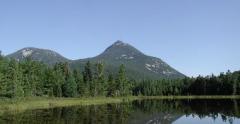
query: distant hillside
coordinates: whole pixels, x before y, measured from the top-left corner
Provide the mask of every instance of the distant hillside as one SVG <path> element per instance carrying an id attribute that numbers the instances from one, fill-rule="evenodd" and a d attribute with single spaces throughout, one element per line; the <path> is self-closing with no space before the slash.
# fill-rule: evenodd
<path id="1" fill-rule="evenodd" d="M 66 58 L 62 56 L 56 52 L 52 51 L 53 50 L 42 49 L 31 47 L 27 47 L 22 49 L 16 52 L 9 55 L 7 55 L 7 57 L 16 59 L 17 60 L 21 61 L 27 58 L 28 57 L 29 57 L 34 60 L 36 61 L 40 61 L 49 65 L 52 65 L 59 62 L 69 62 L 71 61 Z"/>
<path id="2" fill-rule="evenodd" d="M 148 79 L 171 78 L 182 78 L 185 76 L 179 72 L 160 59 L 158 58 L 146 55 L 130 45 L 121 41 L 117 41 L 106 49 L 103 53 L 95 57 L 91 58 L 82 59 L 76 60 L 70 60 L 53 51 L 49 50 L 34 48 L 30 47 L 22 49 L 14 53 L 7 56 L 7 57 L 14 58 L 20 61 L 29 56 L 31 56 L 32 59 L 37 61 L 41 61 L 47 64 L 51 65 L 58 62 L 69 62 L 72 68 L 82 70 L 84 66 L 87 61 L 91 61 L 93 63 L 102 62 L 106 65 L 105 66 L 106 73 L 111 73 L 116 74 L 120 65 L 123 64 L 126 66 L 127 74 L 129 78 L 138 79 Z"/>

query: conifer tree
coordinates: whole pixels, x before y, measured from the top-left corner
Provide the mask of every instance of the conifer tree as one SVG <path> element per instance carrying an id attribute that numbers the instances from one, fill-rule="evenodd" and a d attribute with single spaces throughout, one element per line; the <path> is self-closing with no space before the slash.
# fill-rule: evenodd
<path id="1" fill-rule="evenodd" d="M 117 80 L 117 91 L 118 89 L 117 95 L 119 95 L 123 96 L 127 95 L 127 94 L 129 91 L 129 86 L 127 82 L 125 68 L 126 67 L 122 64 L 121 66 L 120 64 Z"/>
<path id="2" fill-rule="evenodd" d="M 107 96 L 115 96 L 116 92 L 116 84 L 112 74 L 111 73 L 108 77 L 107 86 Z"/>
<path id="3" fill-rule="evenodd" d="M 74 70 L 73 73 L 73 75 L 77 85 L 77 91 L 78 95 L 83 96 L 84 96 L 85 90 L 85 85 L 83 81 L 83 78 L 80 72 L 76 70 Z"/>
<path id="4" fill-rule="evenodd" d="M 68 97 L 76 97 L 77 93 L 77 85 L 73 76 L 68 65 L 68 63 L 64 63 L 64 73 L 65 81 L 63 85 L 63 96 Z"/>
<path id="5" fill-rule="evenodd" d="M 85 89 L 84 92 L 85 90 L 84 94 L 87 96 L 92 95 L 94 89 L 93 88 L 93 76 L 92 72 L 91 65 L 90 61 L 88 61 L 85 66 L 84 68 L 83 75 L 83 80 L 85 85 Z"/>
<path id="6" fill-rule="evenodd" d="M 6 83 L 6 96 L 11 98 L 22 97 L 24 94 L 23 87 L 22 89 L 21 73 L 19 69 L 18 63 L 13 59 L 12 60 L 11 59 L 7 68 L 6 75 L 6 81 L 5 79 Z"/>
<path id="7" fill-rule="evenodd" d="M 77 85 L 74 79 L 74 78 L 71 73 L 68 75 L 67 74 L 66 80 L 63 86 L 64 91 L 63 89 L 63 95 L 66 97 L 76 97 L 77 95 Z"/>
<path id="8" fill-rule="evenodd" d="M 102 96 L 106 94 L 105 91 L 105 82 L 104 71 L 104 67 L 103 63 L 98 63 L 97 66 L 97 72 L 96 79 L 97 77 L 96 81 L 96 85 L 95 83 L 96 88 L 94 88 L 98 91 L 96 92 L 98 95 L 102 95 Z"/>

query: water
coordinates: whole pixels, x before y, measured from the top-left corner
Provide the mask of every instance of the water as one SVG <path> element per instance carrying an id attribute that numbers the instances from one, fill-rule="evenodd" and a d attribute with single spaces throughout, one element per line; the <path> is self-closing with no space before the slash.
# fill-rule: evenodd
<path id="1" fill-rule="evenodd" d="M 110 104 L 95 106 L 80 106 L 70 107 L 56 108 L 40 110 L 30 110 L 20 114 L 12 115 L 6 114 L 0 117 L 0 123 L 15 124 L 240 124 L 240 100 L 139 100 L 128 103 L 114 104 Z"/>

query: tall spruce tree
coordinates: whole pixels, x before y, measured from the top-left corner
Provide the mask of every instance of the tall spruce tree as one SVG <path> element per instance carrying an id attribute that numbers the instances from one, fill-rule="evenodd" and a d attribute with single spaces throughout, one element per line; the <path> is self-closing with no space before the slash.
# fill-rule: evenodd
<path id="1" fill-rule="evenodd" d="M 76 97 L 77 95 L 77 85 L 74 78 L 71 73 L 68 75 L 67 75 L 65 83 L 63 87 L 64 87 L 64 90 L 63 95 L 66 97 Z"/>
<path id="2" fill-rule="evenodd" d="M 117 88 L 116 83 L 112 74 L 109 74 L 107 84 L 107 96 L 115 96 L 116 94 L 116 86 Z"/>
<path id="3" fill-rule="evenodd" d="M 63 68 L 64 68 L 63 65 L 65 64 L 59 63 L 58 63 L 54 65 L 53 75 L 54 81 L 53 92 L 54 96 L 60 97 L 64 96 L 62 95 L 63 89 L 62 90 L 63 86 L 63 85 L 65 81 L 64 71 Z"/>
<path id="4" fill-rule="evenodd" d="M 5 97 L 7 92 L 6 75 L 5 76 L 6 73 L 6 63 L 2 60 L 4 59 L 0 60 L 0 96 Z"/>
<path id="5" fill-rule="evenodd" d="M 43 94 L 47 96 L 52 96 L 50 97 L 54 96 L 54 92 L 53 89 L 55 82 L 54 77 L 54 73 L 52 69 L 50 68 L 49 68 L 45 70 L 45 75 L 44 79 L 45 81 L 44 80 L 43 84 L 44 82 L 43 87 L 42 91 L 43 89 Z"/>
<path id="6" fill-rule="evenodd" d="M 121 66 L 120 64 L 117 80 L 117 90 L 120 92 L 117 92 L 117 95 L 124 96 L 128 95 L 129 91 L 129 86 L 127 82 L 126 74 L 125 70 L 125 66 L 122 64 Z"/>
<path id="7" fill-rule="evenodd" d="M 96 67 L 97 66 L 96 80 L 95 89 L 97 90 L 95 97 L 97 95 L 101 95 L 102 96 L 106 94 L 105 91 L 105 86 L 106 88 L 105 83 L 104 71 L 104 67 L 103 63 L 97 63 Z"/>
<path id="8" fill-rule="evenodd" d="M 18 63 L 17 64 L 16 60 L 12 59 L 12 61 L 11 59 L 7 68 L 6 75 L 6 81 L 5 79 L 7 87 L 6 90 L 6 96 L 11 98 L 22 97 L 24 94 L 23 88 L 22 87 L 21 72 L 19 68 Z"/>
<path id="9" fill-rule="evenodd" d="M 93 91 L 94 91 L 93 86 L 93 76 L 92 72 L 91 65 L 90 61 L 88 61 L 85 66 L 84 68 L 83 75 L 83 80 L 85 85 L 85 89 L 84 92 L 85 90 L 84 94 L 87 96 L 92 95 Z"/>
<path id="10" fill-rule="evenodd" d="M 81 74 L 78 70 L 74 70 L 73 73 L 74 78 L 77 85 L 77 92 L 79 96 L 84 96 L 85 90 L 85 85 L 83 81 L 83 78 Z"/>
<path id="11" fill-rule="evenodd" d="M 68 65 L 68 63 L 64 63 L 64 71 L 65 81 L 63 85 L 63 96 L 68 97 L 76 97 L 77 93 L 77 85 L 74 78 Z"/>

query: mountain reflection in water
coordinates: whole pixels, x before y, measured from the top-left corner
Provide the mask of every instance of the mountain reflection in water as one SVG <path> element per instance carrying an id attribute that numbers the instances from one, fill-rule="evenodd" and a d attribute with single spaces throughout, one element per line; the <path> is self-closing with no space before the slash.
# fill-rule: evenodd
<path id="1" fill-rule="evenodd" d="M 57 108 L 37 110 L 31 110 L 18 114 L 14 115 L 10 115 L 7 113 L 0 117 L 0 123 L 21 124 L 82 124 L 178 124 L 185 123 L 183 124 L 192 123 L 196 124 L 209 123 L 214 123 L 218 124 L 221 123 L 240 124 L 240 100 L 213 100 L 207 99 L 205 100 L 139 100 L 128 103 L 114 104 L 110 104 L 94 106 L 80 106 Z"/>

